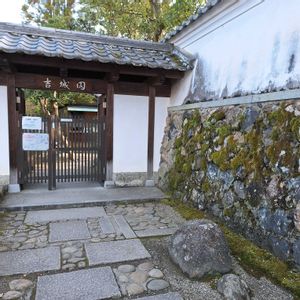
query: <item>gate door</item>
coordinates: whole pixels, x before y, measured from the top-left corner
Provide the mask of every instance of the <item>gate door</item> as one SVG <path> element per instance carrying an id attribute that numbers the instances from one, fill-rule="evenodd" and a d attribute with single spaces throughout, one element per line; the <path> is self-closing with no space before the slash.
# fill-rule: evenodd
<path id="1" fill-rule="evenodd" d="M 48 133 L 49 138 L 49 147 L 48 151 L 24 151 L 24 144 L 22 150 L 20 157 L 20 170 L 19 183 L 39 183 L 48 182 L 49 189 L 56 188 L 56 182 L 78 182 L 82 181 L 99 182 L 103 180 L 103 167 L 104 148 L 102 145 L 102 136 L 103 122 L 97 118 L 89 119 L 75 117 L 69 118 L 59 118 L 49 117 L 42 120 L 42 130 L 34 131 L 34 133 Z M 33 130 L 21 130 L 23 136 L 27 133 L 33 133 Z"/>
<path id="2" fill-rule="evenodd" d="M 18 161 L 19 179 L 19 184 L 30 183 L 44 183 L 48 182 L 49 168 L 48 159 L 49 155 L 48 146 L 46 146 L 44 150 L 36 150 L 37 148 L 34 141 L 34 137 L 40 134 L 44 135 L 48 137 L 49 128 L 50 124 L 50 119 L 46 118 L 40 118 L 40 124 L 36 127 L 33 125 L 26 127 L 22 121 L 22 115 L 19 120 L 20 135 L 18 140 L 19 142 L 19 148 L 17 160 Z M 32 127 L 32 129 L 28 128 Z M 32 140 L 30 143 L 30 139 Z"/>
<path id="3" fill-rule="evenodd" d="M 56 120 L 55 140 L 54 147 L 56 164 L 55 162 L 55 174 L 57 182 L 89 181 L 102 181 L 101 162 L 101 131 L 102 125 L 97 118 L 92 119 L 78 118 L 61 118 Z"/>

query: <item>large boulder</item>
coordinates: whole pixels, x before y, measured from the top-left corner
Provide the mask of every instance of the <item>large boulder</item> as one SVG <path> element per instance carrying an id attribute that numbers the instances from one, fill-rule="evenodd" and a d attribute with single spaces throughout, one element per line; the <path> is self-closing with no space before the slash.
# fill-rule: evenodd
<path id="1" fill-rule="evenodd" d="M 223 274 L 229 272 L 232 268 L 232 261 L 230 256 L 229 249 L 222 231 L 218 226 L 218 225 L 208 220 L 202 219 L 204 220 L 199 220 L 187 222 L 172 235 L 169 244 L 169 252 L 172 259 L 181 269 L 185 273 L 191 278 L 201 278 L 206 275 L 214 275 L 219 273 Z"/>
<path id="2" fill-rule="evenodd" d="M 234 274 L 227 274 L 218 280 L 217 287 L 217 289 L 223 296 L 226 300 L 250 300 L 251 298 L 250 294 L 250 290 L 246 283 L 238 276 Z"/>

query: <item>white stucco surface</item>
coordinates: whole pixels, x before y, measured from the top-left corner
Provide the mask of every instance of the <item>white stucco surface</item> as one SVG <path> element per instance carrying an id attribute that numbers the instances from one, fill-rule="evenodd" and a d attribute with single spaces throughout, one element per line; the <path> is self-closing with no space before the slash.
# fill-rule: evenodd
<path id="1" fill-rule="evenodd" d="M 8 119 L 8 113 L 7 92 L 7 87 L 5 86 L 0 86 L 0 176 L 8 176 L 10 172 L 9 171 L 10 167 L 9 166 L 9 140 Z"/>
<path id="2" fill-rule="evenodd" d="M 113 168 L 113 173 L 132 172 L 147 172 L 147 153 L 148 131 L 148 97 L 136 96 L 115 95 L 114 110 L 114 121 Z M 155 121 L 154 159 L 154 171 L 158 171 L 160 156 L 159 152 L 164 130 L 166 116 L 167 114 L 168 98 L 156 98 Z"/>
<path id="3" fill-rule="evenodd" d="M 217 6 L 171 40 L 176 45 L 184 49 L 198 57 L 193 79 L 188 75 L 173 87 L 171 99 L 171 105 L 177 105 L 182 103 L 188 94 L 192 96 L 192 101 L 197 101 L 242 95 L 253 94 L 290 88 L 300 88 L 300 25 L 299 18 L 300 0 L 228 0 Z"/>

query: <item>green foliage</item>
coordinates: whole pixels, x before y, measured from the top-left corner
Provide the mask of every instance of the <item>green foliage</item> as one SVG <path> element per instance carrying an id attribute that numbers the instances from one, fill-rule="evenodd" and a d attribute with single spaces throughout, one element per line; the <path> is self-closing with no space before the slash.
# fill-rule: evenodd
<path id="1" fill-rule="evenodd" d="M 219 224 L 223 231 L 229 245 L 231 252 L 238 260 L 242 267 L 246 269 L 250 273 L 257 277 L 265 276 L 275 283 L 280 285 L 293 293 L 296 299 L 300 299 L 300 274 L 291 270 L 287 264 L 275 257 L 269 252 L 260 248 L 242 236 L 235 233 L 223 224 Z M 175 209 L 181 216 L 187 220 L 200 219 L 212 219 L 207 214 L 178 201 L 172 200 L 164 200 L 163 203 L 169 205 Z M 232 212 L 228 210 L 227 214 L 230 216 Z M 217 224 L 219 222 L 214 219 Z"/>
<path id="2" fill-rule="evenodd" d="M 86 20 L 93 20 L 93 24 L 94 28 L 99 28 L 103 33 L 114 36 L 120 36 L 137 39 L 143 39 L 157 41 L 166 33 L 186 19 L 195 12 L 197 7 L 205 1 L 201 0 L 142 0 L 113 0 L 80 0 L 81 7 L 79 15 Z"/>
<path id="3" fill-rule="evenodd" d="M 22 7 L 22 11 L 25 23 L 35 23 L 41 26 L 58 28 L 63 29 L 77 29 L 75 14 L 75 7 L 76 5 L 75 0 L 67 0 L 69 1 L 61 0 L 25 0 L 25 3 Z"/>
<path id="4" fill-rule="evenodd" d="M 195 12 L 198 7 L 206 1 L 202 0 L 126 0 L 79 0 L 79 4 L 74 0 L 55 0 L 26 0 L 22 9 L 24 18 L 27 23 L 34 23 L 43 26 L 100 33 L 115 36 L 119 36 L 137 39 L 143 39 L 157 41 L 175 26 L 177 26 Z"/>
<path id="5" fill-rule="evenodd" d="M 57 103 L 59 108 L 63 108 L 68 105 L 73 104 L 95 104 L 95 96 L 88 94 L 79 93 L 65 92 L 55 93 L 51 91 L 33 90 L 25 90 L 26 108 L 26 115 L 43 115 L 40 104 L 40 99 L 48 99 L 48 111 L 52 111 L 52 103 L 55 102 Z"/>

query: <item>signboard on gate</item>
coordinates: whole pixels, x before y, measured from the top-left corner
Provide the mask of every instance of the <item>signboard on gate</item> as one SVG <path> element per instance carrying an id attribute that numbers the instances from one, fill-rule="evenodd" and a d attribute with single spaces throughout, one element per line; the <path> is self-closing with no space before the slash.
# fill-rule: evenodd
<path id="1" fill-rule="evenodd" d="M 25 151 L 47 151 L 49 148 L 49 134 L 41 133 L 23 133 L 22 138 L 22 143 L 24 152 Z"/>
<path id="2" fill-rule="evenodd" d="M 37 117 L 23 116 L 22 119 L 22 129 L 33 130 L 41 130 L 42 128 L 42 119 L 41 117 Z"/>

